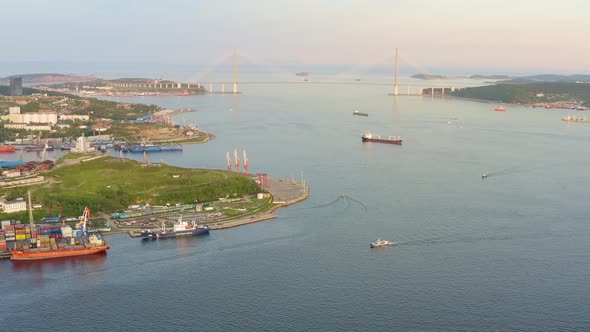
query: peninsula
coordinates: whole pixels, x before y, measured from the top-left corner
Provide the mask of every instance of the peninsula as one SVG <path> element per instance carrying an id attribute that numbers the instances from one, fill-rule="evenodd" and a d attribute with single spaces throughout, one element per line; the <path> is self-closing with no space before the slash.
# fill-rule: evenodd
<path id="1" fill-rule="evenodd" d="M 185 96 L 203 94 L 207 92 L 203 86 L 199 84 L 183 83 L 165 79 L 135 78 L 121 78 L 109 80 L 103 79 L 98 79 L 82 82 L 70 82 L 45 86 L 41 88 L 61 92 L 92 96 L 141 96 L 172 95 Z"/>
<path id="2" fill-rule="evenodd" d="M 53 142 L 61 142 L 70 141 L 81 136 L 91 137 L 98 133 L 128 143 L 140 143 L 147 140 L 153 143 L 184 143 L 205 142 L 215 136 L 205 132 L 193 124 L 178 125 L 171 121 L 170 117 L 176 113 L 188 110 L 167 110 L 155 105 L 148 105 L 136 103 L 123 103 L 76 95 L 61 92 L 41 90 L 33 88 L 23 88 L 23 96 L 9 96 L 9 90 L 7 86 L 0 86 L 0 114 L 3 113 L 4 120 L 0 132 L 0 141 L 16 144 L 40 144 L 39 135 L 35 136 L 36 132 L 40 132 L 44 139 Z M 9 114 L 9 109 L 13 109 L 16 114 Z M 24 116 L 28 119 L 29 123 L 23 123 Z"/>
<path id="3" fill-rule="evenodd" d="M 226 228 L 277 217 L 271 212 L 277 207 L 294 203 L 307 197 L 307 188 L 299 184 L 269 177 L 265 179 L 263 187 L 249 174 L 218 170 L 181 168 L 158 163 L 141 163 L 134 160 L 91 154 L 68 154 L 58 161 L 56 168 L 43 174 L 46 182 L 29 187 L 10 188 L 5 190 L 8 200 L 25 196 L 29 189 L 35 203 L 34 218 L 39 221 L 59 219 L 74 220 L 86 206 L 93 211 L 93 226 L 98 227 L 111 227 L 120 231 L 138 230 L 143 227 L 157 227 L 163 222 L 169 222 L 170 213 L 189 213 L 190 217 L 197 218 L 214 229 Z M 28 220 L 28 211 L 0 215 L 2 219 Z"/>

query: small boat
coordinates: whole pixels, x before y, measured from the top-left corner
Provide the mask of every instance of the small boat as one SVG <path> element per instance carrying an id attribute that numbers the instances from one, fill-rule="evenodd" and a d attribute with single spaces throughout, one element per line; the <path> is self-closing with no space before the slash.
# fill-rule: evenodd
<path id="1" fill-rule="evenodd" d="M 488 177 L 488 175 L 484 173 L 483 175 L 482 173 L 482 177 L 481 175 L 482 180 Z"/>
<path id="2" fill-rule="evenodd" d="M 364 116 L 368 116 L 368 113 L 364 113 L 357 110 L 356 109 L 353 113 L 353 115 Z"/>
<path id="3" fill-rule="evenodd" d="M 590 119 L 580 118 L 575 117 L 577 116 L 567 116 L 563 118 L 562 117 L 562 121 L 571 122 L 590 122 Z"/>
<path id="4" fill-rule="evenodd" d="M 377 241 L 373 242 L 370 243 L 370 248 L 375 248 L 386 247 L 390 246 L 397 245 L 397 242 L 390 242 L 392 241 L 378 239 Z"/>
<path id="5" fill-rule="evenodd" d="M 504 107 L 498 107 L 494 109 L 495 111 L 500 112 L 506 112 L 507 109 Z"/>
<path id="6" fill-rule="evenodd" d="M 15 146 L 5 145 L 1 145 L 0 148 L 0 152 L 13 152 L 17 149 L 16 148 Z"/>

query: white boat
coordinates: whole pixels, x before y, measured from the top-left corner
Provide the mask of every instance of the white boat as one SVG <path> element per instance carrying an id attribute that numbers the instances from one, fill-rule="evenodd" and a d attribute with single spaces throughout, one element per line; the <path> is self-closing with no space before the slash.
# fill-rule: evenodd
<path id="1" fill-rule="evenodd" d="M 373 248 L 377 248 L 390 246 L 397 245 L 397 243 L 395 242 L 390 242 L 392 241 L 378 239 L 377 241 L 373 242 L 371 242 L 370 247 Z"/>

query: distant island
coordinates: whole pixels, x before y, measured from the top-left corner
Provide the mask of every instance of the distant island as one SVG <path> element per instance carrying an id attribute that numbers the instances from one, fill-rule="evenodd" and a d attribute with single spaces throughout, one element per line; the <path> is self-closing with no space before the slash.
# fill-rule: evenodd
<path id="1" fill-rule="evenodd" d="M 505 75 L 488 75 L 478 74 L 466 76 L 451 76 L 441 75 L 427 74 L 421 73 L 410 76 L 413 78 L 418 79 L 428 80 L 445 79 L 458 78 L 465 79 L 463 78 L 474 79 L 480 79 L 501 80 L 505 80 L 513 78 L 513 76 Z"/>
<path id="2" fill-rule="evenodd" d="M 445 79 L 448 77 L 441 75 L 424 74 L 420 73 L 422 74 L 416 74 L 411 76 L 411 78 L 426 80 Z"/>
<path id="3" fill-rule="evenodd" d="M 508 80 L 500 82 L 499 83 L 525 84 L 530 83 L 549 82 L 572 83 L 590 83 L 590 75 L 581 74 L 567 75 L 545 74 L 535 75 L 515 78 Z"/>
<path id="4" fill-rule="evenodd" d="M 2 78 L 0 78 L 0 84 L 9 84 L 10 79 L 16 77 L 21 77 L 24 84 L 43 84 L 63 82 L 80 82 L 85 81 L 96 80 L 96 76 L 84 76 L 72 75 L 53 73 L 34 73 L 36 74 L 31 74 L 13 75 Z"/>
<path id="5" fill-rule="evenodd" d="M 506 75 L 486 75 L 476 74 L 478 75 L 473 75 L 467 76 L 467 78 L 472 79 L 481 79 L 504 80 L 513 78 L 512 76 Z"/>

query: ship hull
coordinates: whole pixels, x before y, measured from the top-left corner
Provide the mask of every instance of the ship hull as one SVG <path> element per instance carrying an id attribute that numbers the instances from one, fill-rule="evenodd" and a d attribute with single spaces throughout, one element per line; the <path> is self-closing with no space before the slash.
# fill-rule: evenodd
<path id="1" fill-rule="evenodd" d="M 182 146 L 144 146 L 146 147 L 140 146 L 133 146 L 128 149 L 128 152 L 134 153 L 149 152 L 153 152 L 172 151 L 181 151 L 183 150 Z"/>
<path id="2" fill-rule="evenodd" d="M 40 260 L 49 259 L 90 255 L 105 252 L 109 248 L 107 244 L 97 247 L 92 248 L 70 249 L 64 249 L 44 251 L 34 251 L 34 249 L 27 251 L 13 251 L 12 253 L 11 260 L 20 261 Z"/>
<path id="3" fill-rule="evenodd" d="M 208 229 L 197 229 L 184 231 L 170 232 L 157 232 L 157 237 L 158 239 L 171 238 L 189 236 L 194 236 L 208 234 L 210 229 L 206 228 Z"/>
<path id="4" fill-rule="evenodd" d="M 16 148 L 15 146 L 0 146 L 0 152 L 13 152 L 17 149 Z"/>
<path id="5" fill-rule="evenodd" d="M 362 137 L 362 141 L 365 142 L 372 142 L 379 143 L 392 144 L 401 145 L 403 141 L 404 140 L 396 140 L 382 139 L 372 138 Z"/>

